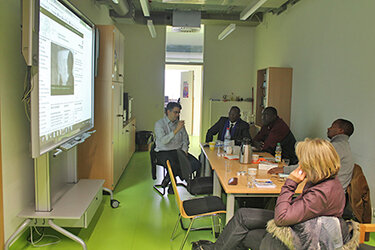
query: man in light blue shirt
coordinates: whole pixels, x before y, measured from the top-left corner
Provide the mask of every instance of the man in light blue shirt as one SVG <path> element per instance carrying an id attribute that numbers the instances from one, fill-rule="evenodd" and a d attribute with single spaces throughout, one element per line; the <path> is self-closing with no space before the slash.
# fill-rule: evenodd
<path id="1" fill-rule="evenodd" d="M 189 138 L 186 130 L 184 125 L 184 121 L 179 121 L 180 111 L 182 108 L 180 104 L 175 102 L 171 102 L 167 105 L 165 113 L 166 115 L 155 123 L 155 129 L 156 145 L 155 150 L 158 161 L 165 163 L 166 167 L 166 161 L 169 160 L 171 164 L 173 171 L 176 176 L 180 176 L 180 168 L 178 159 L 176 151 L 180 149 L 185 152 L 191 164 L 192 172 L 196 171 L 197 176 L 200 172 L 200 162 L 192 155 L 188 153 L 189 143 Z M 170 181 L 169 176 L 163 180 L 162 186 L 166 187 Z"/>

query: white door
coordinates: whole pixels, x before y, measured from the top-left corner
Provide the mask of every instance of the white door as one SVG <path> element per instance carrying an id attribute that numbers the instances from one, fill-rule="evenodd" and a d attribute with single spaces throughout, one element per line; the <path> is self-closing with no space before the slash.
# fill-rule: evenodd
<path id="1" fill-rule="evenodd" d="M 193 111 L 194 95 L 193 97 L 194 89 L 194 71 L 188 71 L 184 72 L 181 72 L 181 78 L 180 99 L 180 103 L 182 107 L 182 109 L 180 115 L 180 120 L 184 120 L 185 122 L 185 127 L 189 135 L 192 135 L 193 127 Z"/>

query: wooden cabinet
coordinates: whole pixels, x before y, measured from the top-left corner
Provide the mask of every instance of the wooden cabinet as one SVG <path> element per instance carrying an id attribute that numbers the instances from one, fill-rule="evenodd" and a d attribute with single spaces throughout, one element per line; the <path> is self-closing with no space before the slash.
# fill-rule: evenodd
<path id="1" fill-rule="evenodd" d="M 111 25 L 98 25 L 99 33 L 99 40 L 100 38 L 99 46 L 98 73 L 96 79 L 103 80 L 110 80 L 116 82 L 124 82 L 124 37 L 115 26 Z"/>
<path id="2" fill-rule="evenodd" d="M 99 29 L 100 39 L 98 66 L 98 74 L 95 79 L 94 124 L 95 133 L 84 143 L 78 146 L 78 178 L 105 179 L 104 186 L 113 190 L 131 157 L 134 151 L 130 145 L 135 143 L 135 118 L 125 123 L 123 119 L 123 96 L 124 40 L 122 34 L 113 26 L 98 26 Z"/>
<path id="3" fill-rule="evenodd" d="M 292 68 L 270 67 L 269 68 L 263 69 L 257 71 L 257 76 L 256 117 L 255 123 L 258 125 L 262 125 L 262 120 L 261 118 L 262 112 L 265 107 L 272 106 L 276 108 L 278 112 L 279 117 L 283 119 L 290 126 L 291 101 L 292 91 Z"/>

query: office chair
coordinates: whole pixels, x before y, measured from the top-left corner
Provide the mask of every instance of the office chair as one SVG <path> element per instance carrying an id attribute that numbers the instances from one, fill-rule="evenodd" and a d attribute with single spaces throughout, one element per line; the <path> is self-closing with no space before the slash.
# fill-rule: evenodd
<path id="1" fill-rule="evenodd" d="M 180 246 L 180 250 L 182 250 L 185 243 L 188 235 L 191 230 L 193 222 L 198 218 L 202 217 L 211 216 L 212 222 L 212 227 L 213 235 L 215 235 L 215 228 L 213 216 L 226 213 L 225 206 L 220 198 L 216 196 L 208 196 L 192 199 L 182 201 L 179 195 L 177 187 L 172 168 L 169 161 L 167 161 L 167 166 L 175 196 L 176 202 L 178 206 L 179 210 L 179 217 L 177 221 L 172 234 L 171 239 L 172 240 L 174 239 L 174 235 L 177 229 L 179 222 L 182 218 L 190 219 L 190 223 L 188 229 Z M 218 216 L 219 220 L 220 228 L 221 230 L 221 220 L 220 216 Z"/>
<path id="2" fill-rule="evenodd" d="M 155 149 L 156 147 L 156 143 L 154 142 L 151 147 L 150 154 L 151 164 L 152 178 L 154 181 L 157 177 L 156 176 L 156 167 L 158 166 L 163 168 L 163 178 L 161 183 L 153 185 L 153 189 L 159 194 L 162 196 L 164 196 L 166 192 L 166 190 L 170 181 L 168 176 L 167 175 L 167 169 L 165 165 L 164 167 L 164 163 L 160 162 L 157 158 Z M 186 185 L 182 183 L 177 183 L 177 186 L 182 186 L 186 188 Z"/>
<path id="3" fill-rule="evenodd" d="M 359 242 L 360 244 L 365 242 L 366 241 L 365 237 L 366 233 L 373 232 L 375 232 L 375 224 L 362 224 L 358 225 L 360 226 L 360 237 Z M 368 238 L 367 241 L 369 240 Z"/>
<path id="4" fill-rule="evenodd" d="M 371 225 L 372 217 L 370 191 L 368 184 L 361 167 L 357 164 L 355 164 L 353 169 L 352 178 L 350 183 L 347 188 L 347 197 L 352 210 L 354 216 L 358 222 L 363 223 L 360 225 Z M 365 237 L 367 242 L 369 239 L 369 234 L 367 232 Z"/>
<path id="5" fill-rule="evenodd" d="M 208 177 L 198 177 L 192 178 L 192 172 L 191 165 L 185 152 L 181 150 L 177 150 L 177 154 L 180 165 L 180 166 L 182 177 L 187 183 L 187 189 L 190 194 L 195 195 L 208 194 L 212 194 L 213 192 L 213 180 L 212 176 Z"/>
<path id="6" fill-rule="evenodd" d="M 156 146 L 155 142 L 154 142 L 151 147 L 150 154 L 151 164 L 152 178 L 154 181 L 157 177 L 156 176 L 156 166 L 163 167 L 163 178 L 161 183 L 153 185 L 153 189 L 159 193 L 163 197 L 166 192 L 166 187 L 167 189 L 168 185 L 163 185 L 165 181 L 167 173 L 167 171 L 163 163 L 158 162 L 158 159 L 157 159 L 155 150 Z"/>

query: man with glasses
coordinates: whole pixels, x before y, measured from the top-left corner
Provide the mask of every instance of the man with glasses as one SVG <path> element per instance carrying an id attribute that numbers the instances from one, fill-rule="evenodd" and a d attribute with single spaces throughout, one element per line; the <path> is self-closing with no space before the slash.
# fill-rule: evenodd
<path id="1" fill-rule="evenodd" d="M 184 121 L 179 120 L 180 115 L 180 111 L 182 108 L 180 104 L 175 102 L 168 103 L 165 111 L 165 115 L 163 118 L 156 122 L 155 127 L 156 146 L 155 149 L 157 159 L 161 162 L 165 163 L 166 167 L 166 161 L 169 160 L 171 164 L 174 173 L 181 176 L 180 171 L 179 163 L 177 155 L 177 150 L 180 149 L 185 152 L 189 160 L 193 172 L 195 172 L 198 177 L 200 173 L 201 163 L 192 155 L 188 153 L 189 145 L 189 138 L 187 132 L 185 128 Z M 162 186 L 165 187 L 169 184 L 170 180 L 169 176 L 163 180 Z M 171 193 L 173 192 L 171 187 L 169 187 L 168 192 Z"/>

